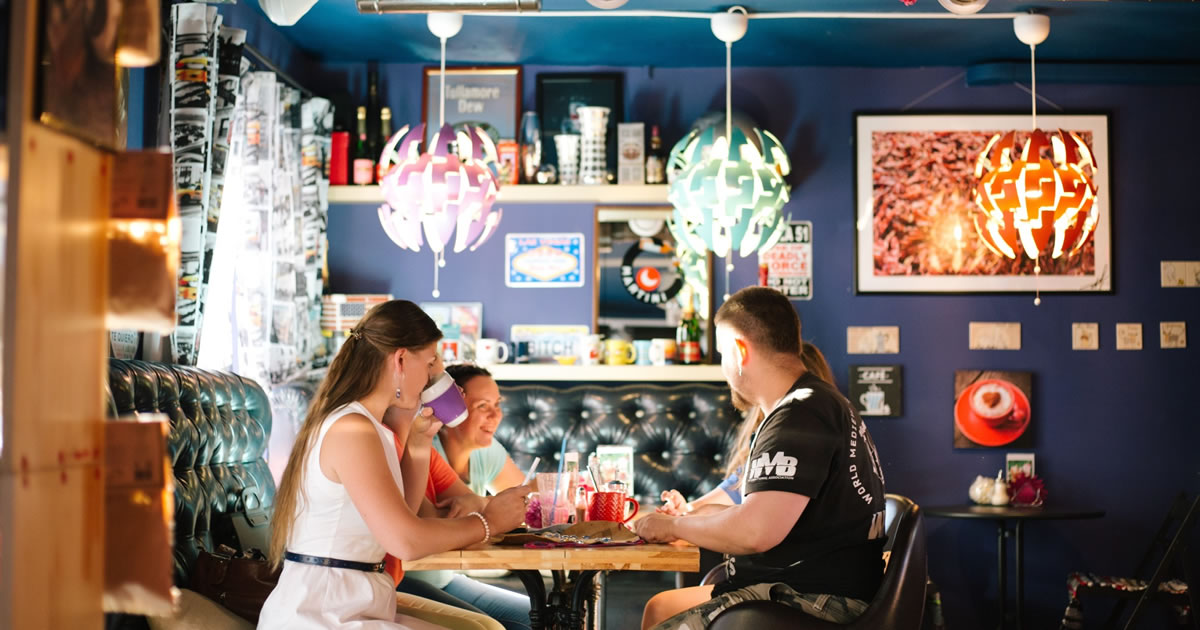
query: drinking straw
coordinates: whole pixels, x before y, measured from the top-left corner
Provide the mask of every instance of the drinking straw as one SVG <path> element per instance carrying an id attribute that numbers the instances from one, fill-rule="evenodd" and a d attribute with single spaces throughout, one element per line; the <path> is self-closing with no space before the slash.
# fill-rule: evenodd
<path id="1" fill-rule="evenodd" d="M 560 450 L 558 461 L 558 468 L 554 493 L 552 500 L 552 515 L 557 508 L 557 497 L 561 482 L 565 460 L 565 455 L 570 431 L 569 429 L 564 434 Z"/>
<path id="2" fill-rule="evenodd" d="M 535 457 L 521 485 L 527 485 L 530 481 L 535 473 L 538 466 L 540 462 L 540 457 Z"/>

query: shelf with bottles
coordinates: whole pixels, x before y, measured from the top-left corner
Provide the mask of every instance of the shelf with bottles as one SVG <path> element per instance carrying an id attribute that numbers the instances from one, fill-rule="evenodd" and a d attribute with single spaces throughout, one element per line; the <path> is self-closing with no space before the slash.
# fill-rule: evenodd
<path id="1" fill-rule="evenodd" d="M 496 203 L 528 203 L 532 204 L 553 203 L 627 204 L 642 205 L 667 205 L 667 185 L 559 185 L 555 184 L 541 185 L 502 185 Z M 331 186 L 329 190 L 329 204 L 379 204 L 384 201 L 381 189 L 376 185 L 356 186 Z"/>
<path id="2" fill-rule="evenodd" d="M 602 365 L 584 366 L 576 365 L 566 366 L 555 363 L 532 363 L 528 364 L 500 364 L 487 366 L 497 382 L 532 382 L 551 381 L 564 382 L 725 382 L 719 365 L 668 365 L 664 366 L 642 365 Z"/>

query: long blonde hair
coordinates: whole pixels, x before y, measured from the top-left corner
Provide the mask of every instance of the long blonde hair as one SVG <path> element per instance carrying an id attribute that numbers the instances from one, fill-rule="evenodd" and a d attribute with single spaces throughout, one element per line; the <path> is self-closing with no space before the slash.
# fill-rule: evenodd
<path id="1" fill-rule="evenodd" d="M 298 434 L 277 492 L 273 516 L 269 555 L 272 567 L 279 567 L 297 515 L 300 497 L 303 492 L 306 463 L 323 421 L 336 409 L 365 397 L 373 390 L 384 373 L 383 367 L 389 355 L 401 348 L 412 350 L 423 348 L 439 340 L 442 336 L 437 324 L 414 303 L 402 300 L 392 300 L 373 307 L 357 324 L 333 360 L 311 404 Z"/>
<path id="2" fill-rule="evenodd" d="M 726 471 L 726 475 L 731 475 L 744 465 L 749 453 L 752 436 L 765 419 L 765 415 L 759 406 L 755 406 L 743 422 L 734 441 Z M 813 374 L 830 385 L 835 386 L 832 371 L 822 352 L 813 344 L 801 341 L 801 358 L 807 371 Z"/>

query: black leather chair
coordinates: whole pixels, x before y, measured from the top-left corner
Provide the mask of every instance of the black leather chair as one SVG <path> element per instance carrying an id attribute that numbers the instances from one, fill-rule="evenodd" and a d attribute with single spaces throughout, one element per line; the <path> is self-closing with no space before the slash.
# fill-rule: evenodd
<path id="1" fill-rule="evenodd" d="M 113 417 L 149 413 L 163 413 L 171 420 L 167 447 L 175 478 L 175 523 L 174 576 L 176 585 L 183 587 L 189 583 L 190 572 L 201 549 L 213 550 L 221 542 L 235 547 L 235 535 L 223 516 L 234 510 L 273 507 L 276 488 L 263 454 L 271 431 L 271 411 L 267 396 L 259 384 L 234 374 L 208 371 L 178 365 L 109 359 L 109 415 Z M 115 614 L 105 621 L 108 628 L 146 627 L 143 619 Z M 249 497 L 249 505 L 239 505 L 243 496 Z"/>
<path id="2" fill-rule="evenodd" d="M 535 457 L 540 457 L 543 472 L 556 465 L 565 436 L 568 451 L 591 453 L 599 443 L 632 445 L 635 458 L 634 495 L 647 509 L 659 505 L 661 492 L 673 488 L 692 499 L 716 487 L 725 478 L 724 460 L 743 416 L 731 405 L 729 387 L 705 384 L 686 384 L 662 386 L 640 384 L 615 386 L 587 385 L 559 389 L 540 385 L 502 386 L 504 420 L 495 436 L 509 451 L 517 465 L 525 469 Z"/>
<path id="3" fill-rule="evenodd" d="M 757 630 L 815 630 L 839 628 L 862 629 L 915 630 L 920 628 L 924 613 L 927 575 L 927 561 L 923 519 L 918 506 L 909 499 L 900 495 L 888 494 L 888 508 L 894 509 L 896 515 L 889 525 L 885 551 L 891 551 L 881 586 L 862 616 L 854 622 L 846 625 L 823 621 L 781 604 L 768 601 L 755 601 L 738 604 L 722 612 L 713 621 L 709 630 L 732 630 L 750 628 Z"/>

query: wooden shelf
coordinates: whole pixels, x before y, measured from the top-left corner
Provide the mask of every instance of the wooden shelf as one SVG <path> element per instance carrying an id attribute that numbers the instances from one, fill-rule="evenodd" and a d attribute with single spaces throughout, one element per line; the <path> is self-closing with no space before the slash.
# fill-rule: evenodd
<path id="1" fill-rule="evenodd" d="M 553 203 L 627 204 L 638 205 L 667 205 L 667 185 L 599 185 L 591 186 L 577 185 L 573 186 L 551 185 L 515 185 L 502 187 L 499 193 L 497 203 L 528 203 L 532 204 Z M 381 189 L 376 185 L 366 186 L 330 186 L 328 198 L 330 204 L 379 204 L 383 202 Z"/>
<path id="2" fill-rule="evenodd" d="M 567 381 L 590 382 L 604 381 L 621 382 L 725 382 L 719 365 L 695 365 L 644 366 L 638 365 L 612 366 L 605 365 L 589 366 L 566 366 L 555 363 L 540 363 L 536 364 L 500 364 L 487 367 L 497 381 Z"/>

